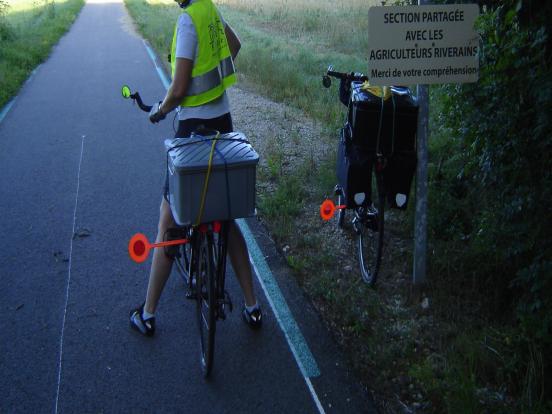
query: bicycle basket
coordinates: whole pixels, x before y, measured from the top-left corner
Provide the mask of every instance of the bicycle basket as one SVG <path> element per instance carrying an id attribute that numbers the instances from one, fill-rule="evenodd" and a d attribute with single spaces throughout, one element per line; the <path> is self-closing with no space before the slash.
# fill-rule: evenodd
<path id="1" fill-rule="evenodd" d="M 178 225 L 196 224 L 199 216 L 202 223 L 217 220 L 226 220 L 255 215 L 255 205 L 256 167 L 259 161 L 259 156 L 245 138 L 243 133 L 235 133 L 221 134 L 217 141 L 213 155 L 206 193 L 202 212 L 201 205 L 214 136 L 195 136 L 191 138 L 179 138 L 166 142 L 168 158 L 169 197 L 172 213 Z"/>

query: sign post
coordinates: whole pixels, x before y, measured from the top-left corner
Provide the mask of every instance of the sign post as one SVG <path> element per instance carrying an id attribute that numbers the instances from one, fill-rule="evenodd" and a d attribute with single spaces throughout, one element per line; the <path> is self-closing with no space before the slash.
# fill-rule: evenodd
<path id="1" fill-rule="evenodd" d="M 408 86 L 416 84 L 419 107 L 417 135 L 416 208 L 415 215 L 413 281 L 413 287 L 416 291 L 426 280 L 427 244 L 428 166 L 429 110 L 429 89 L 428 84 L 477 82 L 479 73 L 479 38 L 474 29 L 475 20 L 479 14 L 479 6 L 475 4 L 429 5 L 430 0 L 418 0 L 418 6 L 389 6 L 373 7 L 369 9 L 369 32 L 368 77 L 371 85 L 401 85 Z"/>
<path id="2" fill-rule="evenodd" d="M 427 241 L 428 237 L 427 233 L 428 187 L 428 153 L 429 131 L 429 85 L 417 85 L 417 95 L 419 106 L 419 113 L 417 135 L 417 156 L 416 185 L 415 222 L 414 236 L 413 285 L 414 296 L 418 296 L 420 288 L 425 282 L 426 278 L 427 248 Z M 422 5 L 429 4 L 431 0 L 418 0 L 418 5 Z M 414 299 L 418 300 L 421 298 L 417 297 Z"/>
<path id="3" fill-rule="evenodd" d="M 417 135 L 416 195 L 415 212 L 414 247 L 413 278 L 413 285 L 415 288 L 425 283 L 426 275 L 427 241 L 427 225 L 428 221 L 427 217 L 428 203 L 428 152 L 429 130 L 429 89 L 428 85 L 417 85 L 417 96 L 419 104 L 419 109 Z"/>

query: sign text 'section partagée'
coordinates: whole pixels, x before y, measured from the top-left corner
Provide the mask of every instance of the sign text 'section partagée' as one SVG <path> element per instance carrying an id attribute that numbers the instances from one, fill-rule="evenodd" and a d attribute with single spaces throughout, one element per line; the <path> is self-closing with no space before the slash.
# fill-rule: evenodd
<path id="1" fill-rule="evenodd" d="M 369 8 L 369 31 L 368 76 L 372 85 L 399 85 L 477 82 L 479 73 L 479 37 L 474 28 L 475 21 L 479 14 L 478 4 L 457 4 L 455 5 L 443 5 L 380 7 Z"/>

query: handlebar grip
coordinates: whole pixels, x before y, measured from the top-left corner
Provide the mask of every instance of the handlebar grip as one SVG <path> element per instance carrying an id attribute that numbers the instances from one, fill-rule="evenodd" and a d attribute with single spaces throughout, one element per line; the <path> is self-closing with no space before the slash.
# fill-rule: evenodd
<path id="1" fill-rule="evenodd" d="M 333 66 L 329 65 L 327 72 L 327 76 L 330 76 L 341 80 L 354 81 L 358 81 L 362 82 L 368 80 L 367 76 L 363 75 L 356 75 L 352 73 L 346 73 L 338 72 L 333 70 Z"/>
<path id="2" fill-rule="evenodd" d="M 330 76 L 340 79 L 344 79 L 345 78 L 348 76 L 346 73 L 337 72 L 332 70 L 328 70 L 327 75 Z"/>

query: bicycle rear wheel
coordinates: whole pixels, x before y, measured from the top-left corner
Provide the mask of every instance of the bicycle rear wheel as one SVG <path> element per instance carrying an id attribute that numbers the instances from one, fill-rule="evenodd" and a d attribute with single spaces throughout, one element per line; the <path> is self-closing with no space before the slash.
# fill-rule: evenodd
<path id="1" fill-rule="evenodd" d="M 214 247 L 213 238 L 211 234 L 205 233 L 199 233 L 197 244 L 197 259 L 195 263 L 197 270 L 195 273 L 196 277 L 196 295 L 197 301 L 196 305 L 198 326 L 200 337 L 201 363 L 204 377 L 208 377 L 211 371 L 213 363 L 215 341 L 216 323 L 216 303 L 215 282 Z"/>
<path id="2" fill-rule="evenodd" d="M 372 200 L 372 205 L 366 208 L 355 210 L 355 217 L 353 222 L 355 231 L 357 232 L 357 246 L 361 275 L 363 280 L 372 287 L 375 284 L 378 276 L 382 257 L 384 237 L 384 210 L 385 196 L 382 184 L 382 177 L 380 172 L 374 172 L 376 193 Z"/>

